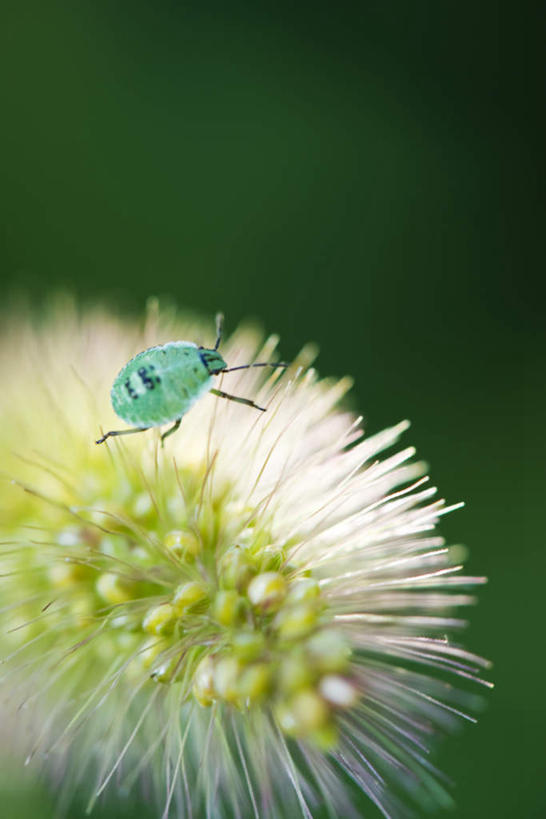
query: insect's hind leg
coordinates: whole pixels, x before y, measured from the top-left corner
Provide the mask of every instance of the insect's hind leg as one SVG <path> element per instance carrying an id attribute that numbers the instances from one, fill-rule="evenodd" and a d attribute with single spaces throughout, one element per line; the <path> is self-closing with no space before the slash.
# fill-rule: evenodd
<path id="1" fill-rule="evenodd" d="M 132 434 L 145 431 L 151 428 L 149 427 L 139 427 L 135 428 L 131 428 L 126 430 L 113 430 L 106 433 L 99 439 L 94 442 L 97 444 L 101 444 L 105 442 L 108 438 L 118 436 Z"/>
<path id="2" fill-rule="evenodd" d="M 161 435 L 161 445 L 163 448 L 165 438 L 174 433 L 179 427 L 182 419 L 180 418 L 175 421 L 175 422 L 173 426 L 169 428 L 166 432 Z"/>
<path id="3" fill-rule="evenodd" d="M 210 392 L 215 395 L 229 400 L 249 406 L 254 408 L 260 411 L 265 412 L 266 408 L 261 407 L 256 404 L 252 400 L 232 395 L 222 391 L 215 389 L 211 389 Z"/>

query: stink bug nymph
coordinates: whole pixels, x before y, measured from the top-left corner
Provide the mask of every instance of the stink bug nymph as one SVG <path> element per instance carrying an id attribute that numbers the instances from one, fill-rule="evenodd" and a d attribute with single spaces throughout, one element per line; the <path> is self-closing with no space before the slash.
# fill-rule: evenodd
<path id="1" fill-rule="evenodd" d="M 100 444 L 110 437 L 140 432 L 174 422 L 172 426 L 161 436 L 161 441 L 177 430 L 183 417 L 200 397 L 208 392 L 220 397 L 243 404 L 264 412 L 265 408 L 259 406 L 251 400 L 226 393 L 212 387 L 214 377 L 220 374 L 253 367 L 287 368 L 287 364 L 283 362 L 259 362 L 229 368 L 218 351 L 222 336 L 223 316 L 219 313 L 216 318 L 216 341 L 212 350 L 187 341 L 175 341 L 159 346 L 152 347 L 139 353 L 124 366 L 114 381 L 111 391 L 111 400 L 114 411 L 122 420 L 131 425 L 130 429 L 109 431 L 95 442 Z"/>

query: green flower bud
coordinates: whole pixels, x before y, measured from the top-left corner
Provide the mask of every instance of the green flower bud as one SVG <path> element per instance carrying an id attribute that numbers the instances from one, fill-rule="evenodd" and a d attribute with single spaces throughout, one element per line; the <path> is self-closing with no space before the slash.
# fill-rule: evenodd
<path id="1" fill-rule="evenodd" d="M 287 597 L 287 601 L 291 603 L 316 600 L 320 597 L 320 587 L 318 583 L 314 578 L 308 577 L 302 577 L 294 581 L 290 586 Z"/>
<path id="2" fill-rule="evenodd" d="M 177 617 L 177 611 L 172 605 L 165 603 L 148 610 L 142 622 L 142 626 L 144 630 L 152 634 L 166 634 L 171 632 L 174 626 L 174 622 Z"/>
<path id="3" fill-rule="evenodd" d="M 248 704 L 252 704 L 262 699 L 268 692 L 271 679 L 271 670 L 268 664 L 264 663 L 259 663 L 251 666 L 243 671 L 238 682 L 238 690 L 239 696 L 242 702 L 248 702 Z"/>
<path id="4" fill-rule="evenodd" d="M 209 654 L 201 660 L 196 669 L 194 676 L 192 692 L 198 703 L 204 707 L 210 706 L 216 697 L 216 691 L 214 685 L 214 662 L 211 656 Z"/>
<path id="5" fill-rule="evenodd" d="M 282 575 L 277 572 L 267 572 L 257 575 L 250 583 L 247 590 L 248 596 L 253 606 L 263 611 L 272 611 L 277 609 L 284 599 L 286 595 L 286 582 Z"/>
<path id="6" fill-rule="evenodd" d="M 207 587 L 204 583 L 197 581 L 192 581 L 178 586 L 172 599 L 172 605 L 178 616 L 181 617 L 187 613 L 198 604 L 206 600 L 208 593 Z"/>
<path id="7" fill-rule="evenodd" d="M 296 606 L 284 607 L 279 613 L 275 619 L 275 624 L 279 631 L 279 636 L 283 639 L 288 640 L 292 640 L 300 638 L 309 633 L 317 625 L 317 605 L 313 602 L 304 602 Z"/>
<path id="8" fill-rule="evenodd" d="M 222 590 L 217 593 L 213 606 L 213 615 L 217 622 L 225 626 L 233 626 L 240 620 L 243 601 L 239 594 L 234 590 Z"/>
<path id="9" fill-rule="evenodd" d="M 278 675 L 280 688 L 288 694 L 310 686 L 314 676 L 312 667 L 307 659 L 302 652 L 293 652 L 282 658 L 279 668 Z"/>
<path id="10" fill-rule="evenodd" d="M 120 604 L 132 599 L 133 595 L 133 589 L 131 585 L 117 574 L 111 573 L 102 573 L 98 578 L 95 585 L 98 595 L 106 602 L 112 604 Z"/>
<path id="11" fill-rule="evenodd" d="M 261 655 L 264 649 L 265 643 L 265 638 L 262 632 L 256 631 L 237 631 L 232 638 L 232 646 L 234 654 L 243 662 L 255 659 Z"/>
<path id="12" fill-rule="evenodd" d="M 201 553 L 201 542 L 193 532 L 188 530 L 184 531 L 180 530 L 172 530 L 165 535 L 164 541 L 164 545 L 167 551 L 181 561 L 192 561 Z"/>
<path id="13" fill-rule="evenodd" d="M 312 636 L 307 642 L 307 648 L 312 662 L 319 671 L 325 673 L 343 671 L 348 667 L 351 655 L 351 650 L 343 634 L 333 629 L 325 629 Z"/>
<path id="14" fill-rule="evenodd" d="M 218 660 L 215 664 L 213 676 L 214 687 L 220 697 L 228 702 L 235 703 L 239 700 L 239 691 L 238 684 L 241 667 L 236 658 L 228 656 Z"/>
<path id="15" fill-rule="evenodd" d="M 304 737 L 324 727 L 329 717 L 329 710 L 323 699 L 311 687 L 297 692 L 289 701 L 280 705 L 275 712 L 283 730 L 288 734 L 299 737 Z"/>
<path id="16" fill-rule="evenodd" d="M 236 545 L 228 550 L 223 556 L 219 565 L 219 578 L 220 584 L 223 588 L 240 590 L 244 590 L 255 573 L 255 569 L 248 553 L 245 548 Z"/>

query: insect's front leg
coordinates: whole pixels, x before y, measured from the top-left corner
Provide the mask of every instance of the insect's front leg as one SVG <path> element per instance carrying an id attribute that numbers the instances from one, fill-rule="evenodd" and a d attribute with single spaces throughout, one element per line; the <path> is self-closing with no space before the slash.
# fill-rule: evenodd
<path id="1" fill-rule="evenodd" d="M 115 430 L 109 431 L 102 436 L 102 437 L 95 441 L 96 444 L 101 444 L 111 437 L 132 434 L 145 431 L 151 428 L 149 427 L 139 427 L 125 430 Z"/>

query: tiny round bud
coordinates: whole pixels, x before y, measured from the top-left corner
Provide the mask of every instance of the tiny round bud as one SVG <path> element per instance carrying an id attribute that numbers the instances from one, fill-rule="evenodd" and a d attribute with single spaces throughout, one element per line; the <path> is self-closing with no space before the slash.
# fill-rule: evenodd
<path id="1" fill-rule="evenodd" d="M 219 660 L 215 665 L 213 677 L 214 685 L 215 689 L 220 697 L 226 701 L 234 703 L 239 699 L 238 680 L 240 672 L 240 666 L 238 661 L 232 657 L 226 657 Z"/>
<path id="2" fill-rule="evenodd" d="M 141 663 L 144 668 L 149 668 L 160 653 L 166 649 L 169 644 L 165 639 L 157 638 L 151 638 L 145 642 L 144 645 L 138 654 Z"/>
<path id="3" fill-rule="evenodd" d="M 261 552 L 261 572 L 278 572 L 280 569 L 285 559 L 283 553 L 273 546 L 266 546 Z"/>
<path id="4" fill-rule="evenodd" d="M 169 604 L 161 604 L 148 610 L 142 622 L 142 626 L 144 630 L 152 634 L 162 634 L 170 632 L 172 630 L 177 613 L 174 607 Z"/>
<path id="5" fill-rule="evenodd" d="M 160 663 L 158 666 L 154 667 L 150 674 L 151 679 L 157 682 L 166 683 L 171 682 L 174 670 L 173 667 L 173 658 Z"/>
<path id="6" fill-rule="evenodd" d="M 232 646 L 234 654 L 243 661 L 249 661 L 255 659 L 261 655 L 264 649 L 265 643 L 265 637 L 260 631 L 237 631 L 232 638 Z"/>
<path id="7" fill-rule="evenodd" d="M 130 585 L 122 578 L 118 574 L 112 573 L 102 573 L 98 578 L 95 585 L 96 590 L 100 597 L 106 602 L 112 604 L 119 604 L 132 599 L 132 590 Z"/>
<path id="8" fill-rule="evenodd" d="M 309 687 L 313 679 L 312 668 L 308 660 L 301 652 L 289 654 L 281 661 L 279 669 L 279 682 L 281 689 L 287 693 L 291 693 L 301 689 Z"/>
<path id="9" fill-rule="evenodd" d="M 296 693 L 291 702 L 291 707 L 295 717 L 299 732 L 306 734 L 319 729 L 324 725 L 329 715 L 328 709 L 323 700 L 313 689 L 309 688 Z"/>
<path id="10" fill-rule="evenodd" d="M 285 703 L 280 703 L 275 709 L 275 716 L 283 732 L 291 737 L 297 733 L 297 725 L 295 717 L 289 706 Z"/>
<path id="11" fill-rule="evenodd" d="M 249 705 L 263 698 L 268 691 L 271 678 L 271 672 L 269 666 L 265 663 L 258 663 L 247 668 L 242 674 L 238 683 L 238 687 L 239 695 L 243 702 L 249 701 Z"/>
<path id="12" fill-rule="evenodd" d="M 276 714 L 283 731 L 294 736 L 304 737 L 319 730 L 327 723 L 329 716 L 329 710 L 323 699 L 311 688 L 307 688 L 296 693 L 287 703 L 283 703 L 277 710 Z"/>
<path id="13" fill-rule="evenodd" d="M 172 599 L 172 604 L 178 616 L 182 616 L 186 613 L 194 606 L 207 598 L 207 587 L 202 583 L 198 581 L 192 581 L 178 586 Z"/>
<path id="14" fill-rule="evenodd" d="M 248 586 L 247 594 L 252 604 L 257 608 L 264 610 L 274 610 L 281 604 L 286 595 L 286 582 L 283 576 L 277 572 L 266 572 L 255 576 Z"/>
<path id="15" fill-rule="evenodd" d="M 280 637 L 287 640 L 297 639 L 308 633 L 316 626 L 317 620 L 317 606 L 312 602 L 305 602 L 298 605 L 284 608 L 278 613 L 275 623 L 279 630 Z"/>
<path id="16" fill-rule="evenodd" d="M 291 603 L 316 600 L 320 595 L 320 588 L 318 582 L 314 579 L 310 577 L 302 577 L 290 584 L 287 599 Z"/>
<path id="17" fill-rule="evenodd" d="M 307 648 L 310 654 L 311 660 L 318 670 L 322 672 L 331 672 L 344 671 L 349 665 L 351 654 L 351 650 L 343 634 L 336 630 L 332 629 L 328 629 L 319 632 L 311 637 L 307 643 Z"/>
<path id="18" fill-rule="evenodd" d="M 80 573 L 78 570 L 80 567 L 67 561 L 53 565 L 48 571 L 48 578 L 56 588 L 66 588 L 72 586 L 80 577 Z"/>
<path id="19" fill-rule="evenodd" d="M 192 691 L 195 698 L 200 705 L 207 707 L 211 705 L 216 695 L 214 684 L 214 661 L 210 655 L 203 658 L 198 665 L 195 672 Z"/>
<path id="20" fill-rule="evenodd" d="M 219 573 L 220 585 L 225 588 L 242 590 L 246 587 L 255 573 L 250 557 L 246 549 L 237 545 L 226 551 L 220 562 L 219 569 Z"/>
<path id="21" fill-rule="evenodd" d="M 218 592 L 214 601 L 213 610 L 214 616 L 218 623 L 225 626 L 232 626 L 240 620 L 242 599 L 235 590 L 223 590 Z"/>
<path id="22" fill-rule="evenodd" d="M 200 541 L 192 531 L 172 530 L 165 535 L 164 544 L 167 551 L 181 561 L 192 561 L 201 553 L 201 545 Z"/>

